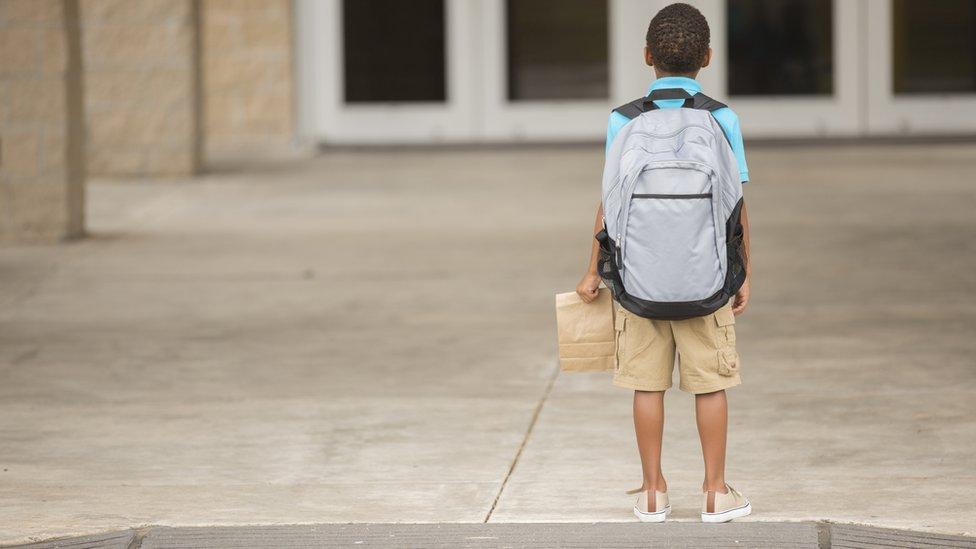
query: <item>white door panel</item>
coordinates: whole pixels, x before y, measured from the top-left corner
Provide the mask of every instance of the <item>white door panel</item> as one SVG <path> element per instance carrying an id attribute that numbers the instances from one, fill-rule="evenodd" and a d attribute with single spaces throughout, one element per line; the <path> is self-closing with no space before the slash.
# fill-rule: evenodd
<path id="1" fill-rule="evenodd" d="M 894 135 L 898 136 L 952 134 L 971 134 L 976 132 L 976 93 L 944 93 L 913 95 L 898 95 L 894 94 L 893 53 L 893 12 L 891 0 L 863 0 L 866 6 L 865 22 L 866 28 L 866 123 L 865 133 L 876 135 Z M 960 51 L 958 55 L 967 55 L 966 51 Z"/>
<path id="2" fill-rule="evenodd" d="M 471 64 L 475 44 L 469 39 L 476 23 L 474 2 L 445 0 L 446 20 L 445 31 L 447 102 L 362 103 L 348 104 L 343 101 L 343 69 L 341 0 L 296 0 L 296 62 L 298 77 L 300 119 L 299 126 L 304 135 L 317 140 L 338 144 L 353 143 L 375 144 L 468 141 L 475 137 L 474 117 L 476 113 L 474 99 L 479 77 L 476 65 Z"/>

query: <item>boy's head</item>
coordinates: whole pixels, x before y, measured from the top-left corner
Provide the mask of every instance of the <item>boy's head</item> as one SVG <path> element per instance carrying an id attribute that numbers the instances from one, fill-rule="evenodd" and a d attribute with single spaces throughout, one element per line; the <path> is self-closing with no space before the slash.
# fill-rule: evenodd
<path id="1" fill-rule="evenodd" d="M 706 19 L 695 7 L 684 3 L 674 3 L 660 10 L 651 21 L 646 35 L 645 60 L 648 66 L 653 66 L 658 77 L 673 75 L 677 75 L 694 77 L 702 67 L 707 66 L 711 58 L 710 37 L 710 30 Z"/>

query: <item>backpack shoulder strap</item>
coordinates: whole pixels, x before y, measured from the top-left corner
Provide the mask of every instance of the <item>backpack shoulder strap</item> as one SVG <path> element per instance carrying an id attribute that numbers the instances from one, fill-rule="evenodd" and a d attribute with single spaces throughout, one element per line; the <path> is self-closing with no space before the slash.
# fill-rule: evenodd
<path id="1" fill-rule="evenodd" d="M 647 111 L 655 108 L 653 101 L 660 99 L 687 99 L 683 107 L 714 112 L 728 106 L 700 92 L 689 97 L 683 90 L 668 90 L 657 90 L 649 96 L 642 97 L 617 107 L 613 111 L 621 114 L 629 119 L 633 119 Z M 672 93 L 678 91 L 683 94 Z"/>
<path id="2" fill-rule="evenodd" d="M 711 117 L 718 122 L 714 115 L 715 111 L 725 108 L 727 108 L 727 105 L 699 92 L 692 96 L 693 102 L 692 108 L 709 111 L 712 116 Z M 728 144 L 732 147 L 732 143 L 730 138 L 723 129 L 722 134 Z"/>
<path id="3" fill-rule="evenodd" d="M 618 112 L 627 118 L 632 120 L 642 114 L 645 110 L 644 103 L 647 97 L 642 97 L 615 108 L 612 112 Z"/>
<path id="4" fill-rule="evenodd" d="M 700 92 L 692 96 L 693 102 L 691 108 L 706 110 L 710 112 L 714 112 L 728 106 Z"/>
<path id="5" fill-rule="evenodd" d="M 633 119 L 646 112 L 655 108 L 653 101 L 660 99 L 681 99 L 685 97 L 686 101 L 683 107 L 709 111 L 713 112 L 727 107 L 727 105 L 699 92 L 689 97 L 686 92 L 682 95 L 674 94 L 668 95 L 664 92 L 672 92 L 676 90 L 657 90 L 649 96 L 644 96 L 620 106 L 616 107 L 612 112 L 617 112 L 629 119 Z"/>

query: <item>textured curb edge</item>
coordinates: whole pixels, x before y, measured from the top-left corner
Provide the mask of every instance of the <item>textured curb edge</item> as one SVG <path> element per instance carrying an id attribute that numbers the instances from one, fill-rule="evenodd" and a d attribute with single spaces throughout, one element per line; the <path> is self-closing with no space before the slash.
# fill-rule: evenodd
<path id="1" fill-rule="evenodd" d="M 914 531 L 826 521 L 805 521 L 801 522 L 743 522 L 724 525 L 706 525 L 688 522 L 674 522 L 650 526 L 634 522 L 576 523 L 336 523 L 277 525 L 205 526 L 181 527 L 149 525 L 131 529 L 81 536 L 57 538 L 25 544 L 0 546 L 9 549 L 42 549 L 73 548 L 140 549 L 161 546 L 213 547 L 222 545 L 265 546 L 272 540 L 289 540 L 281 546 L 307 546 L 310 542 L 318 546 L 346 546 L 356 541 L 368 545 L 412 545 L 428 541 L 430 546 L 456 546 L 460 544 L 487 546 L 498 544 L 512 545 L 551 546 L 569 542 L 575 545 L 587 542 L 585 533 L 597 534 L 601 541 L 624 545 L 633 542 L 635 547 L 657 540 L 667 540 L 671 546 L 703 547 L 724 545 L 731 540 L 748 547 L 815 547 L 819 548 L 920 547 L 976 548 L 976 537 Z"/>

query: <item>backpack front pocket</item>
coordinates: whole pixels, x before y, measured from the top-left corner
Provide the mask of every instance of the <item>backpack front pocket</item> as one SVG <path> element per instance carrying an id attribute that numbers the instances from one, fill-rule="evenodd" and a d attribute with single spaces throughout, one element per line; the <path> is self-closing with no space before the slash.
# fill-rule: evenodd
<path id="1" fill-rule="evenodd" d="M 642 299 L 661 302 L 685 302 L 705 299 L 719 290 L 724 282 L 724 274 L 717 246 L 715 203 L 709 173 L 695 169 L 668 167 L 668 168 L 645 170 L 630 195 L 626 227 L 627 242 L 623 259 L 623 283 L 629 294 Z"/>

